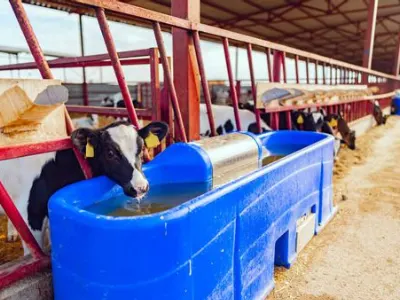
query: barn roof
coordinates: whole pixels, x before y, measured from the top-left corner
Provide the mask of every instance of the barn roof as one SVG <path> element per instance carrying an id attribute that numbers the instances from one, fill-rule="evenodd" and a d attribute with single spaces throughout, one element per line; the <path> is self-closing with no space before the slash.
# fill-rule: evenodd
<path id="1" fill-rule="evenodd" d="M 285 45 L 355 64 L 361 66 L 365 33 L 367 26 L 369 0 L 363 0 L 223 0 L 201 0 L 201 23 L 211 25 Z M 400 17 L 400 4 L 398 0 L 385 0 L 379 2 L 376 25 L 373 64 L 373 69 L 384 71 L 390 73 L 394 60 L 399 33 Z M 77 3 L 83 1 L 49 0 L 24 0 L 24 2 L 52 7 L 79 13 L 92 13 L 91 11 Z M 120 0 L 123 2 L 170 15 L 170 0 Z M 113 14 L 114 20 L 140 25 L 140 21 Z"/>

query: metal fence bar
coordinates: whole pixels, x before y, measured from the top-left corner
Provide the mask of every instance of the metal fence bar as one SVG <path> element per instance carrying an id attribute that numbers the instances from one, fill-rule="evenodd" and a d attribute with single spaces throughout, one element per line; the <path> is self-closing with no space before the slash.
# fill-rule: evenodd
<path id="1" fill-rule="evenodd" d="M 257 109 L 257 99 L 256 84 L 255 80 L 253 63 L 252 52 L 252 48 L 251 44 L 247 44 L 247 53 L 249 68 L 251 83 L 251 87 L 254 103 L 254 110 L 258 132 L 260 133 L 262 132 L 261 123 L 261 118 L 259 109 Z"/>
<path id="2" fill-rule="evenodd" d="M 233 76 L 230 57 L 229 48 L 229 41 L 227 38 L 223 38 L 223 45 L 225 58 L 227 69 L 229 81 L 233 107 L 235 118 L 236 125 L 236 129 L 240 131 L 241 129 L 241 125 L 239 113 L 238 102 L 238 98 L 236 92 Z"/>
<path id="3" fill-rule="evenodd" d="M 211 136 L 215 136 L 217 135 L 212 107 L 212 105 L 210 93 L 207 79 L 203 60 L 200 42 L 199 32 L 195 31 L 193 33 L 193 41 L 195 48 L 196 56 L 202 84 L 203 94 L 206 106 L 208 118 L 211 134 Z"/>
<path id="4" fill-rule="evenodd" d="M 272 69 L 271 58 L 270 56 L 271 52 L 269 48 L 266 48 L 265 50 L 267 62 L 267 66 L 269 82 L 272 82 L 273 81 L 272 76 Z"/>
<path id="5" fill-rule="evenodd" d="M 180 111 L 179 104 L 174 83 L 172 77 L 164 43 L 162 36 L 160 24 L 157 22 L 153 22 L 153 29 L 155 37 L 160 54 L 161 60 L 163 67 L 165 77 L 163 82 L 166 82 L 171 98 L 172 105 L 178 127 L 178 130 L 181 140 L 186 143 L 188 141 L 186 133 L 183 122 L 182 116 Z"/>

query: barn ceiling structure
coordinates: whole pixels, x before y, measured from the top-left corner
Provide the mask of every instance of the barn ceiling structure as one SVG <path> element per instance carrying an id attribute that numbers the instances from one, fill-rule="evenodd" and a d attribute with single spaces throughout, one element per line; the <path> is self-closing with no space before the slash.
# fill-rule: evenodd
<path id="1" fill-rule="evenodd" d="M 200 9 L 201 23 L 218 27 L 274 42 L 358 65 L 362 65 L 365 38 L 368 31 L 368 13 L 372 3 L 377 2 L 377 9 L 372 68 L 378 70 L 391 73 L 395 58 L 399 41 L 400 23 L 400 0 L 394 0 L 295 0 L 231 0 L 227 1 L 215 0 L 200 0 Z M 31 1 L 23 0 L 27 3 L 41 5 L 73 12 L 91 14 L 84 6 L 80 7 L 75 1 L 53 0 L 41 0 Z M 171 0 L 121 0 L 120 2 L 128 3 L 133 5 L 169 15 L 171 11 Z M 120 20 L 128 23 L 139 24 L 138 21 L 129 21 L 120 19 L 114 14 L 114 20 Z"/>

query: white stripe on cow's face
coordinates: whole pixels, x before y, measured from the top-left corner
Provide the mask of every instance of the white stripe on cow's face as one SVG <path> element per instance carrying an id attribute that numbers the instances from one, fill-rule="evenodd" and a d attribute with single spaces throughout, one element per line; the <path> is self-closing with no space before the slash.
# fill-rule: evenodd
<path id="1" fill-rule="evenodd" d="M 128 126 L 122 125 L 121 126 L 111 127 L 106 130 L 109 134 L 111 139 L 118 145 L 122 153 L 131 165 L 133 169 L 132 177 L 130 182 L 132 186 L 136 191 L 139 198 L 148 190 L 148 182 L 138 167 L 141 165 L 141 156 L 136 155 L 143 149 L 138 149 L 138 139 L 140 139 L 139 135 L 135 129 L 132 125 Z"/>

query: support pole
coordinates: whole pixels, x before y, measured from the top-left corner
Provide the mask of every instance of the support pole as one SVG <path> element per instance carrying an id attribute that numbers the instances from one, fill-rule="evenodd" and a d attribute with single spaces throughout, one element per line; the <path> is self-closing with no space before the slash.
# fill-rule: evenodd
<path id="1" fill-rule="evenodd" d="M 371 69 L 373 54 L 374 42 L 376 22 L 377 11 L 378 9 L 378 4 L 379 0 L 370 0 L 369 2 L 368 17 L 367 29 L 365 33 L 364 47 L 363 56 L 363 67 L 366 68 Z M 364 74 L 363 83 L 365 83 L 367 74 Z"/>
<path id="2" fill-rule="evenodd" d="M 190 141 L 199 139 L 200 124 L 199 83 L 199 79 L 195 55 L 195 51 L 190 32 L 184 29 L 173 27 L 172 30 L 173 52 L 173 77 L 180 109 L 184 126 L 187 132 L 187 139 Z M 200 0 L 173 0 L 171 3 L 171 15 L 180 18 L 195 22 L 200 22 Z"/>
<path id="3" fill-rule="evenodd" d="M 262 132 L 261 123 L 260 111 L 257 107 L 257 100 L 256 83 L 254 73 L 253 61 L 252 54 L 252 46 L 251 44 L 247 44 L 247 54 L 248 58 L 249 68 L 251 83 L 252 92 L 254 103 L 254 110 L 258 132 L 260 133 Z"/>
<path id="4" fill-rule="evenodd" d="M 397 39 L 397 44 L 396 51 L 394 56 L 395 60 L 393 67 L 393 75 L 397 76 L 399 75 L 400 67 L 400 34 L 399 32 Z"/>
<path id="5" fill-rule="evenodd" d="M 86 69 L 84 66 L 82 69 L 83 83 L 82 82 L 83 101 L 83 105 L 88 106 L 89 104 L 88 89 L 86 75 Z M 79 15 L 79 24 L 80 40 L 81 56 L 85 56 L 84 42 L 83 25 L 82 15 Z"/>
<path id="6" fill-rule="evenodd" d="M 209 123 L 211 134 L 211 136 L 216 136 L 217 134 L 215 127 L 214 117 L 213 115 L 211 98 L 207 79 L 204 65 L 203 60 L 200 42 L 200 39 L 198 31 L 194 31 L 193 34 L 193 39 L 196 52 L 196 55 L 200 74 L 201 78 L 201 82 L 203 91 L 203 94 L 206 106 Z"/>
<path id="7" fill-rule="evenodd" d="M 229 43 L 228 38 L 223 38 L 223 43 L 224 53 L 227 69 L 231 95 L 234 112 L 236 127 L 236 128 L 239 132 L 241 129 L 241 125 L 239 113 L 238 102 L 238 97 L 237 97 L 235 85 L 232 71 L 230 55 L 229 50 Z"/>
<path id="8" fill-rule="evenodd" d="M 106 45 L 107 50 L 109 54 L 113 67 L 125 104 L 127 110 L 131 120 L 134 126 L 140 129 L 138 118 L 134 107 L 132 101 L 131 97 L 125 78 L 124 74 L 116 49 L 109 27 L 107 21 L 104 9 L 100 8 L 96 8 L 96 14 L 101 31 Z"/>

